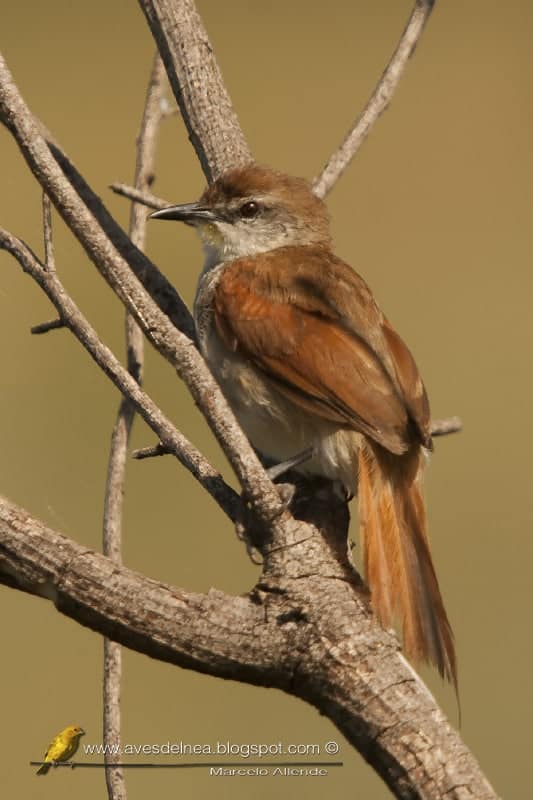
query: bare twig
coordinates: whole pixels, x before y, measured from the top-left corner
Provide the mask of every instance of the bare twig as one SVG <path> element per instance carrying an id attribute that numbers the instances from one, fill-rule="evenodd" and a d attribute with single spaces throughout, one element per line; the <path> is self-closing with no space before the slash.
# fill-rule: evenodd
<path id="1" fill-rule="evenodd" d="M 121 564 L 122 519 L 127 450 L 136 409 L 128 399 L 122 398 L 113 431 L 109 461 L 104 509 L 103 542 L 103 551 L 115 564 Z M 104 641 L 103 722 L 103 737 L 105 746 L 106 781 L 109 800 L 126 800 L 127 795 L 123 768 L 117 767 L 121 734 L 121 716 L 120 701 L 122 668 L 121 649 L 118 643 L 105 637 Z M 156 137 L 163 114 L 163 91 L 164 71 L 162 61 L 157 53 L 152 68 L 137 145 L 135 176 L 135 185 L 141 192 L 150 185 L 154 164 Z M 142 332 L 130 314 L 126 312 L 126 339 L 128 370 L 131 376 L 141 385 L 144 359 L 144 349 Z M 133 243 L 143 251 L 146 232 L 146 215 L 137 204 L 132 204 L 129 233 Z"/>
<path id="2" fill-rule="evenodd" d="M 4 249 L 13 255 L 25 271 L 38 283 L 54 305 L 67 327 L 71 330 L 97 364 L 112 381 L 122 394 L 130 400 L 148 425 L 169 450 L 191 473 L 211 495 L 233 522 L 241 517 L 241 500 L 234 490 L 226 484 L 220 475 L 205 458 L 173 425 L 102 342 L 67 293 L 56 275 L 49 273 L 28 246 L 8 232 L 0 228 L 0 249 Z"/>
<path id="3" fill-rule="evenodd" d="M 414 8 L 396 49 L 373 93 L 363 110 L 339 147 L 331 156 L 320 174 L 313 182 L 313 188 L 316 195 L 322 198 L 326 196 L 351 162 L 379 117 L 388 106 L 409 60 L 420 38 L 434 5 L 435 0 L 416 0 Z"/>
<path id="4" fill-rule="evenodd" d="M 452 434 L 461 431 L 463 427 L 461 419 L 455 415 L 454 417 L 432 421 L 431 432 L 432 437 L 437 437 Z"/>
<path id="5" fill-rule="evenodd" d="M 44 242 L 45 262 L 46 268 L 50 271 L 55 271 L 55 260 L 52 233 L 51 208 L 50 200 L 47 194 L 43 191 L 42 198 L 43 226 L 44 236 Z"/>
<path id="6" fill-rule="evenodd" d="M 23 155 L 35 177 L 52 200 L 69 226 L 69 216 L 62 212 L 71 200 L 73 207 L 73 215 L 78 218 L 78 224 L 70 227 L 92 260 L 100 253 L 101 258 L 108 257 L 111 270 L 117 264 L 117 255 L 131 269 L 161 310 L 167 315 L 174 325 L 191 339 L 195 337 L 194 323 L 191 314 L 174 287 L 150 260 L 135 245 L 110 214 L 98 195 L 90 187 L 55 139 L 41 122 L 30 113 L 12 80 L 10 73 L 0 53 L 0 122 L 8 128 L 17 140 Z M 48 168 L 58 180 L 51 184 Z M 67 191 L 62 202 L 58 201 L 62 190 Z"/>
<path id="7" fill-rule="evenodd" d="M 193 0 L 138 0 L 145 14 L 166 67 L 168 78 L 204 173 L 210 182 L 229 168 L 252 161 L 252 157 L 226 89 L 210 42 Z"/>
<path id="8" fill-rule="evenodd" d="M 170 454 L 168 450 L 160 441 L 157 445 L 139 449 L 133 450 L 132 457 L 139 460 L 156 457 Z"/>
<path id="9" fill-rule="evenodd" d="M 158 197 L 147 191 L 141 191 L 138 189 L 122 183 L 112 183 L 109 188 L 115 193 L 137 202 L 147 207 L 158 210 L 171 205 L 171 201 L 166 201 Z"/>
<path id="10" fill-rule="evenodd" d="M 103 244 L 107 241 L 129 267 L 157 305 L 168 317 L 176 327 L 190 339 L 194 340 L 195 336 L 194 322 L 188 309 L 176 289 L 151 261 L 137 248 L 111 215 L 98 196 L 87 183 L 66 154 L 49 134 L 43 134 L 44 139 L 49 148 L 49 156 L 56 162 L 67 181 L 63 186 L 70 186 L 75 192 L 81 204 L 76 203 L 79 209 L 85 209 L 84 221 L 75 229 L 70 229 L 77 237 L 91 259 L 96 263 L 96 251 L 92 250 L 87 239 L 78 234 L 91 221 L 88 232 Z M 39 161 L 28 160 L 31 168 L 38 168 Z M 117 263 L 109 253 L 111 260 L 109 268 L 113 269 Z M 42 124 L 32 117 L 33 123 L 43 130 Z M 0 102 L 0 121 L 2 120 Z M 46 185 L 46 177 L 42 182 Z"/>
<path id="11" fill-rule="evenodd" d="M 140 325 L 144 332 L 157 349 L 175 368 L 185 382 L 233 467 L 258 517 L 268 525 L 285 514 L 285 507 L 264 469 L 237 422 L 218 385 L 190 339 L 175 328 L 130 271 L 130 261 L 125 261 L 124 254 L 130 254 L 125 248 L 118 250 L 115 241 L 110 239 L 59 166 L 57 148 L 52 153 L 37 124 L 18 91 L 4 61 L 0 57 L 0 116 L 13 134 L 30 167 L 49 195 L 57 209 L 86 250 L 93 262 Z M 135 250 L 136 258 L 143 257 L 139 250 Z"/>
<path id="12" fill-rule="evenodd" d="M 103 738 L 105 749 L 104 756 L 106 784 L 109 800 L 126 800 L 127 795 L 124 771 L 118 764 L 120 760 L 119 751 L 112 748 L 120 746 L 121 736 L 121 712 L 120 707 L 122 664 L 122 657 L 121 644 L 107 637 L 103 639 Z"/>
<path id="13" fill-rule="evenodd" d="M 55 319 L 43 322 L 31 327 L 30 332 L 34 335 L 38 335 L 46 333 L 52 330 L 59 329 L 65 327 L 64 322 L 60 319 Z"/>

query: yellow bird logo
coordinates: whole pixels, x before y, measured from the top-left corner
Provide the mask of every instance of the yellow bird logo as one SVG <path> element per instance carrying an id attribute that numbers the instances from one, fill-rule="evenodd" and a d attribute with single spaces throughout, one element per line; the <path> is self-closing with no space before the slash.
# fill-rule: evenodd
<path id="1" fill-rule="evenodd" d="M 79 726 L 68 726 L 55 736 L 49 745 L 44 756 L 44 762 L 36 774 L 41 775 L 47 774 L 51 766 L 58 762 L 64 762 L 69 760 L 76 752 L 78 748 L 80 737 L 84 735 L 85 731 Z"/>

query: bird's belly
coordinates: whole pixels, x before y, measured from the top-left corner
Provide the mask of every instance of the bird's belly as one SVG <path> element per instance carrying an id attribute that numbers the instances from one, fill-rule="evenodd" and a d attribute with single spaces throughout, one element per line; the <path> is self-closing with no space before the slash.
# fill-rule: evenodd
<path id="1" fill-rule="evenodd" d="M 229 350 L 215 332 L 205 344 L 204 354 L 214 375 L 245 433 L 256 450 L 278 462 L 282 462 L 311 447 L 315 449 L 316 455 L 296 468 L 301 472 L 322 475 L 331 479 L 341 481 L 350 493 L 355 494 L 357 477 L 357 452 L 360 440 L 360 434 L 310 413 L 293 403 L 282 394 L 251 364 L 239 354 Z"/>

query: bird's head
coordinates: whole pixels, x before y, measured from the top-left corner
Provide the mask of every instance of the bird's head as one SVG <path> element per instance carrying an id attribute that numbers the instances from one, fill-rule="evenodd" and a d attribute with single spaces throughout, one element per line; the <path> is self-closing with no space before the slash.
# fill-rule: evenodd
<path id="1" fill-rule="evenodd" d="M 70 738 L 79 737 L 86 734 L 83 728 L 79 726 L 74 725 L 72 726 L 68 726 L 65 730 L 65 734 Z"/>
<path id="2" fill-rule="evenodd" d="M 215 261 L 228 261 L 243 257 L 248 257 L 286 246 L 315 244 L 330 245 L 329 217 L 325 204 L 313 194 L 310 184 L 304 179 L 290 176 L 256 164 L 251 164 L 244 167 L 233 169 L 225 173 L 206 189 L 198 202 L 167 207 L 152 214 L 151 218 L 182 221 L 196 228 L 205 246 Z"/>

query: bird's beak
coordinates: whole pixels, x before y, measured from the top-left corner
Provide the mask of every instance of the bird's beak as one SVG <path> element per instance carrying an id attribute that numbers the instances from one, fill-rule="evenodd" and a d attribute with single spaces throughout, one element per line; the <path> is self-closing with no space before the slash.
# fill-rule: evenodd
<path id="1" fill-rule="evenodd" d="M 152 219 L 173 220 L 185 222 L 187 224 L 192 225 L 203 224 L 217 221 L 220 217 L 212 210 L 199 202 L 172 206 L 158 210 L 148 216 Z"/>

